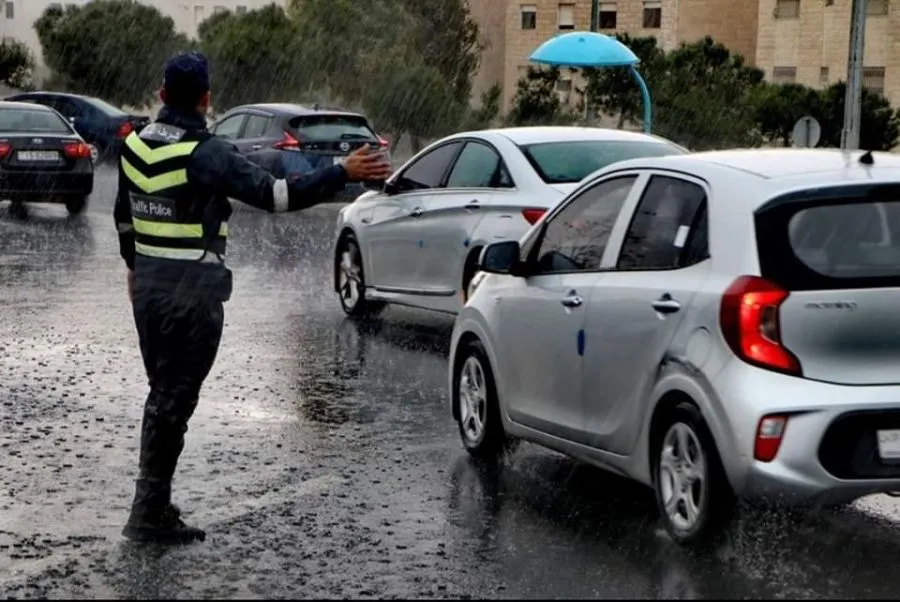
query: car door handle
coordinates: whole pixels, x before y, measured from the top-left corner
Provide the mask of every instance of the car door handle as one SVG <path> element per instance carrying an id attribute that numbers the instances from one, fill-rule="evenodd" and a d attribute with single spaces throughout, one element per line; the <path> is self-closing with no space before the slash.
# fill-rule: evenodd
<path id="1" fill-rule="evenodd" d="M 654 310 L 662 314 L 669 314 L 677 312 L 681 309 L 681 305 L 677 300 L 673 299 L 669 293 L 666 293 L 652 303 Z"/>
<path id="2" fill-rule="evenodd" d="M 476 199 L 473 200 L 466 204 L 466 209 L 471 210 L 481 209 L 480 208 L 480 202 Z"/>
<path id="3" fill-rule="evenodd" d="M 252 150 L 260 150 L 262 147 L 262 145 L 260 144 L 255 144 L 251 146 Z"/>
<path id="4" fill-rule="evenodd" d="M 569 292 L 569 294 L 560 301 L 563 306 L 569 308 L 573 308 L 580 307 L 583 303 L 583 298 L 580 296 L 574 290 Z"/>
<path id="5" fill-rule="evenodd" d="M 420 207 L 414 207 L 410 212 L 410 216 L 415 217 L 420 217 L 423 213 L 423 209 Z"/>

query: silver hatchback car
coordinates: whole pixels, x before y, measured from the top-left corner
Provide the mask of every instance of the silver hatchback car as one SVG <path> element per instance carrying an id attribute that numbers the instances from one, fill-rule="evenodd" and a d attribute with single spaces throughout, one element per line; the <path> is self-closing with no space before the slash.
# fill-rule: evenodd
<path id="1" fill-rule="evenodd" d="M 468 302 L 454 325 L 449 376 L 453 411 L 465 448 L 475 456 L 501 455 L 511 440 L 527 439 L 654 487 L 665 528 L 678 543 L 695 544 L 718 532 L 740 497 L 799 503 L 840 504 L 870 494 L 900 488 L 900 156 L 869 153 L 786 149 L 715 152 L 624 161 L 593 174 L 518 241 L 501 242 L 485 247 Z"/>

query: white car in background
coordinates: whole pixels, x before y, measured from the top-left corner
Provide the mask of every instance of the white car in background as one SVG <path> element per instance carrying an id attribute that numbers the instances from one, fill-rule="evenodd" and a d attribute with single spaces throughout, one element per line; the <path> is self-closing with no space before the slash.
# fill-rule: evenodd
<path id="1" fill-rule="evenodd" d="M 664 139 L 645 134 L 598 128 L 568 127 L 524 127 L 459 133 L 435 142 L 408 161 L 387 182 L 383 191 L 367 191 L 339 212 L 334 249 L 334 286 L 344 311 L 351 316 L 371 315 L 389 302 L 456 314 L 461 308 L 482 247 L 502 240 L 518 240 L 545 212 L 576 187 L 582 179 L 601 168 L 620 160 L 687 153 L 686 149 Z"/>

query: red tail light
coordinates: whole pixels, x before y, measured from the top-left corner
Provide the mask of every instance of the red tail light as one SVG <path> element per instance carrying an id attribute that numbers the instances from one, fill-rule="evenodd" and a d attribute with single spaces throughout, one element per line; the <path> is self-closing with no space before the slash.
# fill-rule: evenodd
<path id="1" fill-rule="evenodd" d="M 755 440 L 754 449 L 754 458 L 759 461 L 764 462 L 771 462 L 777 456 L 783 437 L 788 419 L 788 417 L 783 415 L 769 415 L 761 418 L 758 424 Z"/>
<path id="2" fill-rule="evenodd" d="M 288 132 L 284 132 L 284 137 L 279 141 L 272 145 L 277 149 L 282 149 L 297 148 L 301 145 L 298 139 Z"/>
<path id="3" fill-rule="evenodd" d="M 92 155 L 90 146 L 84 143 L 71 143 L 64 146 L 64 152 L 67 157 L 76 159 L 81 158 L 90 158 Z"/>
<path id="4" fill-rule="evenodd" d="M 4 158 L 10 154 L 12 147 L 10 143 L 0 142 L 0 158 Z"/>
<path id="5" fill-rule="evenodd" d="M 133 126 L 128 120 L 119 125 L 116 134 L 117 138 L 124 138 L 131 134 L 134 130 Z"/>
<path id="6" fill-rule="evenodd" d="M 720 325 L 724 338 L 734 353 L 744 361 L 765 368 L 798 376 L 802 374 L 801 366 L 798 359 L 782 344 L 780 336 L 779 311 L 780 307 L 789 296 L 789 292 L 771 282 L 755 276 L 741 276 L 732 283 L 723 295 L 720 308 Z"/>
<path id="7" fill-rule="evenodd" d="M 546 213 L 546 209 L 538 208 L 527 208 L 522 210 L 522 214 L 528 223 L 532 225 L 538 221 Z"/>

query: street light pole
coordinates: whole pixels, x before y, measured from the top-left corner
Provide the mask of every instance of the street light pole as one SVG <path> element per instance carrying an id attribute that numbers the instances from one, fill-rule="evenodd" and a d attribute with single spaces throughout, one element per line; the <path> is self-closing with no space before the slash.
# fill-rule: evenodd
<path id="1" fill-rule="evenodd" d="M 852 5 L 847 78 L 846 86 L 844 119 L 841 138 L 841 148 L 847 150 L 855 150 L 859 149 L 861 117 L 862 77 L 867 7 L 868 0 L 853 0 Z"/>
<path id="2" fill-rule="evenodd" d="M 599 27 L 599 0 L 591 0 L 591 12 L 590 31 L 594 32 L 598 31 Z"/>

